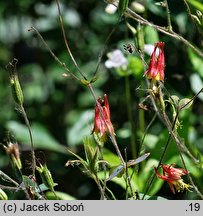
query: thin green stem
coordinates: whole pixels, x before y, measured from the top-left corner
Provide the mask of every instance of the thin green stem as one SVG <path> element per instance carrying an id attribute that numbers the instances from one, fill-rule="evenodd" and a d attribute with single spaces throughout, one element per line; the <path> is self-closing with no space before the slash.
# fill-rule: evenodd
<path id="1" fill-rule="evenodd" d="M 56 0 L 58 10 L 59 16 L 59 21 L 61 26 L 63 38 L 65 43 L 66 48 L 71 58 L 71 59 L 73 62 L 79 73 L 85 81 L 86 80 L 88 79 L 86 77 L 80 69 L 69 47 L 69 44 L 68 43 L 66 34 L 64 26 L 62 17 L 60 7 L 59 0 Z"/>
<path id="2" fill-rule="evenodd" d="M 13 184 L 17 187 L 19 187 L 19 185 L 16 181 L 11 178 L 6 174 L 2 171 L 0 169 L 0 174 L 1 178 L 8 182 L 12 183 Z"/>
<path id="3" fill-rule="evenodd" d="M 73 79 L 74 77 L 74 79 L 79 81 L 80 79 L 71 72 L 67 67 L 65 63 L 60 61 L 60 60 L 53 52 L 49 47 L 45 40 L 43 38 L 39 31 L 34 27 L 29 27 L 31 28 L 27 31 L 31 31 L 31 30 L 35 31 L 35 32 L 46 48 L 57 63 L 66 70 L 68 74 L 70 74 Z"/>
<path id="4" fill-rule="evenodd" d="M 28 120 L 26 112 L 23 106 L 21 106 L 20 109 L 21 109 L 21 113 L 24 119 L 26 125 L 28 129 L 30 139 L 31 145 L 31 150 L 32 166 L 32 176 L 35 177 L 36 161 L 34 146 L 33 137 L 31 128 L 29 120 Z"/>
<path id="5" fill-rule="evenodd" d="M 145 127 L 145 111 L 143 109 L 139 108 L 138 111 L 138 117 L 139 131 L 142 133 L 144 133 Z"/>
<path id="6" fill-rule="evenodd" d="M 129 176 L 127 164 L 127 152 L 125 148 L 125 155 L 126 161 L 125 165 L 126 179 L 127 183 L 126 190 L 126 198 L 129 198 L 127 197 L 128 195 L 128 186 L 129 186 L 132 196 L 135 201 L 136 197 L 136 196 L 134 191 L 132 187 L 131 181 L 131 177 Z"/>
<path id="7" fill-rule="evenodd" d="M 163 160 L 165 155 L 170 143 L 171 137 L 172 136 L 170 132 L 169 135 L 167 139 L 167 141 L 165 145 L 164 150 L 160 158 L 159 162 L 157 166 L 157 170 L 159 168 Z M 153 173 L 149 181 L 148 185 L 142 198 L 143 201 L 144 199 L 144 198 L 149 191 L 155 178 L 156 174 L 154 173 Z M 174 130 L 177 118 L 179 117 L 177 116 L 176 116 L 173 123 L 172 130 Z"/>
<path id="8" fill-rule="evenodd" d="M 140 145 L 140 149 L 139 156 L 143 153 L 143 148 L 144 144 L 143 146 L 145 138 L 150 127 L 151 127 L 157 116 L 157 113 L 155 113 L 152 119 L 148 125 L 147 126 L 144 132 Z"/>
<path id="9" fill-rule="evenodd" d="M 105 196 L 104 191 L 102 187 L 99 179 L 97 175 L 97 173 L 94 174 L 95 178 L 95 181 L 97 185 L 100 192 L 101 197 L 100 198 L 101 200 L 105 200 Z"/>
<path id="10" fill-rule="evenodd" d="M 136 144 L 135 137 L 135 126 L 132 113 L 132 107 L 131 94 L 130 87 L 129 76 L 126 76 L 125 78 L 125 82 L 126 98 L 126 102 L 128 117 L 130 124 L 130 130 L 131 134 L 130 138 L 131 142 L 132 158 L 134 158 L 134 160 L 137 156 Z"/>
<path id="11" fill-rule="evenodd" d="M 12 192 L 12 190 L 16 191 L 19 190 L 19 187 L 14 187 L 2 185 L 0 185 L 1 190 L 2 189 L 11 190 Z"/>

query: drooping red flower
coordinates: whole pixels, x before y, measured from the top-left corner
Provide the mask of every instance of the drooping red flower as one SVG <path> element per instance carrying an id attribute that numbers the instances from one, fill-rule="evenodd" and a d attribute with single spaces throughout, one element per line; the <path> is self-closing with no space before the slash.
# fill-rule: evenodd
<path id="1" fill-rule="evenodd" d="M 110 109 L 108 99 L 106 93 L 104 96 L 104 99 L 98 98 L 97 102 L 95 106 L 95 112 L 94 123 L 94 127 L 92 132 L 100 135 L 104 142 L 106 139 L 106 134 L 109 133 L 112 135 L 114 134 L 114 129 L 110 119 Z"/>
<path id="2" fill-rule="evenodd" d="M 150 59 L 149 67 L 147 71 L 146 71 L 144 75 L 146 75 L 148 79 L 157 80 L 165 81 L 164 80 L 164 72 L 165 62 L 164 51 L 164 47 L 165 43 L 163 42 L 157 42 L 156 44 L 155 42 L 155 47 Z"/>
<path id="3" fill-rule="evenodd" d="M 183 175 L 185 175 L 189 173 L 185 170 L 181 168 L 174 168 L 174 164 L 169 165 L 161 164 L 161 166 L 163 170 L 163 175 L 161 175 L 158 171 L 156 167 L 154 167 L 157 177 L 167 182 L 168 183 L 171 190 L 175 195 L 175 189 L 177 192 L 181 192 L 185 190 L 189 190 L 190 187 L 192 187 L 191 185 L 184 183 L 182 178 L 180 177 Z"/>

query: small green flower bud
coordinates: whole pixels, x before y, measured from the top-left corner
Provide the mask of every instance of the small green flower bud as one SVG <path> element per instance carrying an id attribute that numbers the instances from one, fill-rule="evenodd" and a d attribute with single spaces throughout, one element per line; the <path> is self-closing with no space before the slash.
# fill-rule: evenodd
<path id="1" fill-rule="evenodd" d="M 44 185 L 52 191 L 54 190 L 54 182 L 51 174 L 46 165 L 47 164 L 42 165 L 41 163 L 39 167 L 38 165 L 36 168 L 39 173 L 43 183 L 44 183 Z"/>
<path id="2" fill-rule="evenodd" d="M 0 188 L 0 200 L 8 200 L 8 197 L 6 193 Z"/>

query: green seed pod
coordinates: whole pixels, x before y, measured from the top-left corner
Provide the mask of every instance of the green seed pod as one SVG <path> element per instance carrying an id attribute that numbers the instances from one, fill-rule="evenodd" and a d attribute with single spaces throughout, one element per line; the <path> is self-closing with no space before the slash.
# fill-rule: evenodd
<path id="1" fill-rule="evenodd" d="M 119 15 L 122 16 L 125 12 L 128 6 L 129 0 L 119 0 L 118 9 Z"/>
<path id="2" fill-rule="evenodd" d="M 0 188 L 0 200 L 8 200 L 8 197 L 6 193 Z"/>
<path id="3" fill-rule="evenodd" d="M 14 77 L 10 77 L 11 88 L 12 90 L 13 97 L 16 103 L 20 106 L 24 105 L 23 104 L 23 99 L 24 101 L 23 94 L 18 78 L 15 74 Z"/>
<path id="4" fill-rule="evenodd" d="M 52 191 L 54 190 L 54 182 L 51 174 L 46 165 L 47 164 L 42 165 L 41 163 L 39 168 L 38 165 L 36 168 L 39 173 L 43 183 L 44 183 L 44 185 Z"/>
<path id="5" fill-rule="evenodd" d="M 144 50 L 144 39 L 143 26 L 139 25 L 141 24 L 139 22 L 137 29 L 137 45 L 139 50 L 143 52 Z"/>
<path id="6" fill-rule="evenodd" d="M 18 60 L 14 58 L 13 61 L 8 64 L 7 67 L 6 67 L 10 74 L 10 81 L 12 92 L 13 97 L 16 103 L 20 106 L 24 105 L 23 104 L 23 94 L 19 81 L 17 73 L 16 67 Z"/>

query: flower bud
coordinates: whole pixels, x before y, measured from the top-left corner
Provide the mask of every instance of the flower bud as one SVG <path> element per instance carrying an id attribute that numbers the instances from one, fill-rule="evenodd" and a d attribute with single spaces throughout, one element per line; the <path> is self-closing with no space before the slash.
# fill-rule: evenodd
<path id="1" fill-rule="evenodd" d="M 104 98 L 104 99 L 99 98 L 95 106 L 95 112 L 94 123 L 94 127 L 92 133 L 99 135 L 99 136 L 104 143 L 106 140 L 106 134 L 108 133 L 113 136 L 114 135 L 114 129 L 110 119 L 110 107 L 108 101 L 107 95 L 105 93 Z"/>
<path id="2" fill-rule="evenodd" d="M 159 80 L 164 81 L 164 72 L 165 62 L 164 51 L 164 47 L 165 43 L 163 42 L 157 42 L 155 45 L 154 50 L 151 56 L 148 70 L 145 73 L 145 74 L 149 80 L 155 81 Z M 157 54 L 157 50 L 158 50 L 158 57 Z"/>

